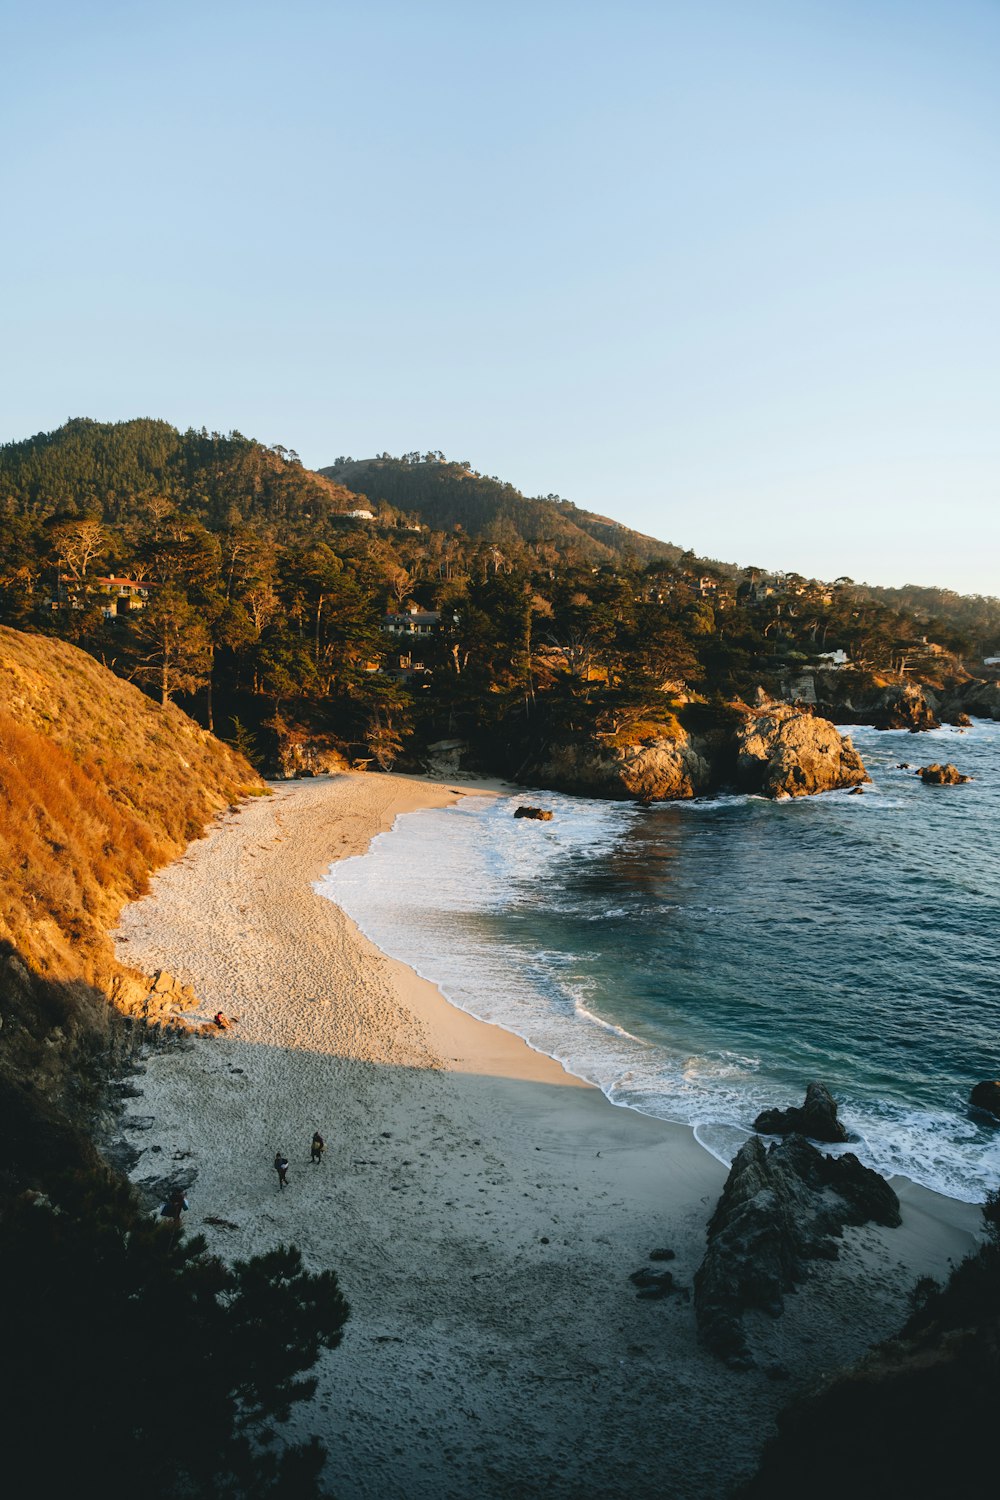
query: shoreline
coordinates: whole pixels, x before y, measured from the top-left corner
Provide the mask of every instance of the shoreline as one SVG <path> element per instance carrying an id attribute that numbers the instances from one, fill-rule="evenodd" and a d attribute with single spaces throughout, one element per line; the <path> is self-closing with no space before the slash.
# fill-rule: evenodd
<path id="1" fill-rule="evenodd" d="M 498 1005 L 463 980 L 468 969 L 440 968 L 430 950 L 412 942 L 420 933 L 404 919 L 402 943 L 391 919 L 388 929 L 378 903 L 378 888 L 384 881 L 389 860 L 384 854 L 375 860 L 366 886 L 363 876 L 360 900 L 349 882 L 346 889 L 335 879 L 335 860 L 316 886 L 317 892 L 340 907 L 366 940 L 388 956 L 404 951 L 398 961 L 433 987 L 435 993 L 457 1011 L 508 1032 L 541 1056 L 551 1058 L 572 1077 L 600 1090 L 611 1105 L 690 1129 L 701 1149 L 728 1171 L 733 1155 L 754 1132 L 749 1123 L 761 1109 L 799 1104 L 810 1077 L 827 1075 L 808 1073 L 809 1062 L 803 1059 L 798 1089 L 781 1095 L 788 1082 L 774 1080 L 773 1090 L 744 1110 L 742 1119 L 700 1118 L 672 1108 L 669 1092 L 647 1105 L 644 1095 L 634 1088 L 629 1097 L 615 1097 L 616 1078 L 633 1064 L 631 1058 L 617 1057 L 604 1069 L 582 1055 L 580 1038 L 546 1031 L 546 1019 L 509 1003 Z M 835 1155 L 851 1151 L 895 1188 L 900 1182 L 949 1202 L 979 1207 L 974 1180 L 961 1186 L 909 1175 L 905 1158 L 882 1149 L 894 1138 L 890 1121 L 868 1121 L 869 1134 L 854 1133 L 844 1145 L 826 1147 Z M 543 798 L 555 795 L 573 811 L 574 795 L 513 787 L 506 783 L 469 780 L 460 795 L 474 795 Z M 857 1126 L 858 1100 L 841 1104 L 844 1114 Z M 683 804 L 687 807 L 731 800 L 713 795 Z M 391 831 L 412 808 L 403 808 L 380 832 Z M 608 1031 L 620 1030 L 598 1017 L 589 1017 Z M 800 800 L 805 802 L 841 793 L 820 793 Z M 374 908 L 366 908 L 366 896 L 375 898 Z M 633 1035 L 619 1031 L 630 1042 L 639 1044 Z M 757 800 L 742 794 L 733 801 Z M 453 788 L 452 806 L 461 793 Z M 401 857 L 407 859 L 406 836 Z M 919 1172 L 920 1161 L 910 1163 Z M 658 1045 L 670 1047 L 661 1037 Z M 412 834 L 409 853 L 413 860 Z M 730 1043 L 738 1049 L 746 1044 Z"/>
<path id="2" fill-rule="evenodd" d="M 661 1245 L 676 1250 L 675 1278 L 688 1288 L 703 1251 L 705 1225 L 727 1172 L 690 1129 L 620 1106 L 512 1033 L 451 1004 L 432 984 L 376 948 L 332 900 L 312 889 L 335 859 L 360 853 L 402 813 L 501 788 L 487 783 L 434 782 L 358 773 L 291 783 L 223 818 L 121 916 L 119 956 L 147 968 L 163 966 L 194 985 L 206 1018 L 219 1008 L 241 1018 L 233 1032 L 153 1057 L 142 1085 L 150 1128 L 128 1134 L 141 1156 L 132 1179 L 157 1176 L 177 1161 L 196 1170 L 187 1228 L 229 1259 L 295 1241 L 309 1267 L 336 1269 L 353 1311 L 342 1346 L 319 1361 L 317 1397 L 294 1411 L 289 1436 L 319 1435 L 329 1447 L 327 1482 L 342 1500 L 484 1496 L 721 1497 L 752 1470 L 777 1412 L 794 1391 L 897 1329 L 917 1275 L 941 1275 L 971 1247 L 979 1211 L 903 1182 L 903 1228 L 847 1230 L 840 1261 L 821 1267 L 776 1321 L 752 1326 L 762 1364 L 781 1361 L 792 1377 L 779 1388 L 760 1372 L 732 1373 L 698 1347 L 690 1302 L 637 1300 L 627 1276 Z M 270 1161 L 279 1147 L 292 1158 L 291 1189 L 279 1194 Z M 308 1140 L 317 1127 L 327 1139 L 326 1161 L 308 1165 Z M 206 1214 L 231 1222 L 233 1230 L 203 1225 Z"/>

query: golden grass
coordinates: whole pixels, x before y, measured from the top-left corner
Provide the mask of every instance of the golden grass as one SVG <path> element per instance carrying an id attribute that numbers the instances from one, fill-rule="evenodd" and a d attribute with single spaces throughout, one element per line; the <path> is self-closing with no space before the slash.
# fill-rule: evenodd
<path id="1" fill-rule="evenodd" d="M 11 942 L 36 973 L 106 984 L 115 969 L 106 933 L 124 903 L 142 893 L 152 870 L 176 856 L 220 808 L 264 785 L 245 761 L 173 707 L 161 708 L 69 643 L 0 627 L 0 938 Z"/>
<path id="2" fill-rule="evenodd" d="M 658 740 L 676 741 L 684 736 L 684 732 L 675 714 L 668 713 L 652 718 L 645 718 L 634 720 L 623 725 L 608 737 L 610 743 L 619 748 L 623 748 Z"/>

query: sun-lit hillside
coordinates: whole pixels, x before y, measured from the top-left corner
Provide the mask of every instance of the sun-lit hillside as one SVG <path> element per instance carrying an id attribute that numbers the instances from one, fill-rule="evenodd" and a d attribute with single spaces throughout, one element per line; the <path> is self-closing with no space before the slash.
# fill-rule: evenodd
<path id="1" fill-rule="evenodd" d="M 82 1132 L 98 1104 L 112 1053 L 123 1037 L 115 1001 L 127 991 L 127 973 L 116 963 L 107 934 L 124 902 L 144 892 L 150 873 L 182 851 L 220 809 L 263 786 L 246 762 L 170 705 L 163 709 L 69 643 L 0 627 L 0 1126 L 5 1142 L 5 1170 L 11 1183 L 43 1180 L 55 1164 L 86 1163 L 93 1155 Z"/>
<path id="2" fill-rule="evenodd" d="M 0 910 L 0 937 L 14 944 L 34 967 L 65 977 L 83 973 L 96 978 L 95 966 L 107 958 L 103 931 L 123 903 L 143 890 L 150 871 L 175 856 L 218 810 L 261 783 L 248 765 L 172 705 L 162 708 L 68 642 L 0 628 L 0 746 L 4 792 L 0 812 L 0 861 L 6 873 Z"/>

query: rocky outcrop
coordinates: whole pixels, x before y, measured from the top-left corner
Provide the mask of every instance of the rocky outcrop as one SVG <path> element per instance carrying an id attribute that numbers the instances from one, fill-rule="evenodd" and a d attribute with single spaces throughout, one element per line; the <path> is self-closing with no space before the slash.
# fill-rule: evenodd
<path id="1" fill-rule="evenodd" d="M 857 785 L 870 780 L 861 759 L 848 737 L 842 737 L 832 723 L 783 703 L 765 702 L 748 711 L 736 734 L 737 783 L 740 790 L 776 797 L 796 797 Z"/>
<path id="2" fill-rule="evenodd" d="M 872 701 L 870 723 L 878 730 L 896 730 L 903 729 L 918 732 L 939 728 L 940 723 L 934 711 L 937 701 L 931 692 L 914 683 L 907 682 L 892 685 L 881 690 Z"/>
<path id="3" fill-rule="evenodd" d="M 811 1139 L 829 1143 L 845 1143 L 851 1136 L 837 1117 L 837 1104 L 825 1086 L 817 1081 L 808 1085 L 803 1105 L 782 1110 L 772 1109 L 763 1112 L 755 1119 L 753 1129 L 763 1134 L 783 1136 L 798 1133 Z"/>
<path id="4" fill-rule="evenodd" d="M 881 729 L 905 729 L 917 732 L 938 727 L 939 722 L 967 727 L 969 714 L 1000 719 L 1000 684 L 965 677 L 955 663 L 954 670 L 937 675 L 933 684 L 911 680 L 885 685 L 867 673 L 856 671 L 819 671 L 814 674 L 812 700 L 806 699 L 802 684 L 785 678 L 782 695 L 788 701 L 814 701 L 818 711 L 839 724 L 865 724 Z"/>
<path id="5" fill-rule="evenodd" d="M 781 799 L 858 785 L 870 779 L 853 745 L 830 722 L 760 694 L 755 708 L 733 705 L 707 722 L 697 739 L 677 723 L 660 735 L 650 735 L 623 745 L 606 736 L 549 745 L 537 759 L 521 768 L 519 778 L 529 785 L 542 786 L 586 796 L 635 799 L 644 803 L 691 798 L 731 787 Z"/>
<path id="6" fill-rule="evenodd" d="M 1000 1120 L 1000 1081 L 982 1081 L 974 1086 L 970 1096 L 970 1103 L 975 1107 L 991 1114 Z"/>
<path id="7" fill-rule="evenodd" d="M 277 776 L 286 779 L 302 778 L 342 772 L 350 767 L 350 762 L 336 746 L 318 739 L 297 738 L 292 735 L 278 737 L 274 769 Z"/>
<path id="8" fill-rule="evenodd" d="M 956 785 L 970 782 L 972 778 L 959 772 L 953 764 L 949 763 L 942 765 L 938 763 L 933 763 L 927 766 L 919 768 L 915 773 L 926 785 Z"/>
<path id="9" fill-rule="evenodd" d="M 124 1014 L 141 1019 L 150 1024 L 170 1024 L 176 1017 L 176 1012 L 195 1009 L 199 1003 L 197 995 L 193 989 L 165 970 L 157 970 L 151 978 L 137 970 L 123 967 L 110 982 L 109 997 L 116 1008 Z"/>
<path id="10" fill-rule="evenodd" d="M 752 1136 L 736 1155 L 721 1198 L 708 1225 L 708 1249 L 696 1276 L 694 1301 L 700 1337 L 714 1352 L 736 1367 L 748 1367 L 754 1363 L 742 1322 L 744 1311 L 757 1307 L 777 1317 L 782 1312 L 784 1295 L 805 1278 L 808 1261 L 838 1257 L 836 1241 L 845 1225 L 873 1222 L 893 1227 L 901 1223 L 897 1196 L 878 1174 L 863 1166 L 852 1153 L 836 1157 L 823 1154 L 797 1134 L 766 1149 L 758 1136 Z"/>
<path id="11" fill-rule="evenodd" d="M 960 723 L 960 717 L 972 716 L 1000 720 L 1000 682 L 977 679 L 971 679 L 947 695 L 942 706 L 942 716 L 949 723 Z"/>
<path id="12" fill-rule="evenodd" d="M 436 741 L 427 745 L 422 768 L 428 775 L 440 777 L 453 777 L 458 775 L 463 767 L 463 760 L 469 749 L 468 742 L 458 737 Z"/>
<path id="13" fill-rule="evenodd" d="M 543 758 L 530 772 L 532 782 L 581 795 L 616 798 L 633 798 L 643 802 L 686 799 L 708 792 L 713 782 L 711 767 L 691 738 L 682 731 L 679 735 L 647 739 L 635 744 L 618 746 L 606 741 L 581 741 L 550 746 Z"/>
<path id="14" fill-rule="evenodd" d="M 522 805 L 517 807 L 513 815 L 515 819 L 525 819 L 541 821 L 551 821 L 553 817 L 553 811 L 532 806 Z"/>
<path id="15" fill-rule="evenodd" d="M 644 1300 L 658 1300 L 670 1295 L 680 1294 L 685 1301 L 689 1299 L 689 1291 L 677 1283 L 671 1272 L 656 1272 L 644 1267 L 629 1275 L 629 1280 L 637 1289 L 637 1298 Z"/>

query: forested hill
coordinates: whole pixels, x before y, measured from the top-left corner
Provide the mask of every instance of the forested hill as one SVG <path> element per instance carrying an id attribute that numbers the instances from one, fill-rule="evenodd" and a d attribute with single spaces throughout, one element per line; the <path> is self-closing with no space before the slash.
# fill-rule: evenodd
<path id="1" fill-rule="evenodd" d="M 91 516 L 114 524 L 134 519 L 145 501 L 170 502 L 215 530 L 235 519 L 306 525 L 349 510 L 357 499 L 339 485 L 304 468 L 294 451 L 264 445 L 235 431 L 225 435 L 201 429 L 182 433 L 164 421 L 145 418 L 110 424 L 76 417 L 54 431 L 0 446 L 0 513 L 38 520 L 57 513 Z"/>
<path id="2" fill-rule="evenodd" d="M 451 531 L 459 527 L 474 537 L 483 537 L 503 548 L 525 543 L 553 558 L 571 552 L 576 560 L 598 564 L 626 560 L 641 564 L 653 561 L 677 562 L 683 549 L 638 533 L 607 517 L 588 512 L 555 495 L 530 498 L 499 478 L 478 473 L 465 461 L 448 461 L 442 453 L 409 454 L 398 458 L 385 454 L 366 460 L 341 459 L 318 473 L 375 503 L 388 504 L 400 511 L 411 513 L 433 530 Z"/>
<path id="3" fill-rule="evenodd" d="M 438 453 L 339 461 L 322 474 L 307 470 L 294 452 L 237 434 L 183 431 L 151 418 L 111 424 L 76 418 L 54 432 L 0 446 L 0 624 L 70 640 L 165 703 L 173 698 L 267 768 L 300 766 L 318 743 L 348 760 L 418 763 L 425 746 L 456 738 L 472 743 L 490 770 L 510 775 L 540 743 L 622 731 L 623 716 L 657 724 L 676 707 L 745 699 L 759 687 L 800 696 L 802 674 L 836 658 L 855 675 L 838 675 L 838 713 L 887 682 L 914 676 L 937 688 L 1000 647 L 1000 603 L 917 589 L 894 597 L 841 578 L 833 583 L 709 562 L 552 496 L 533 498 Z"/>

